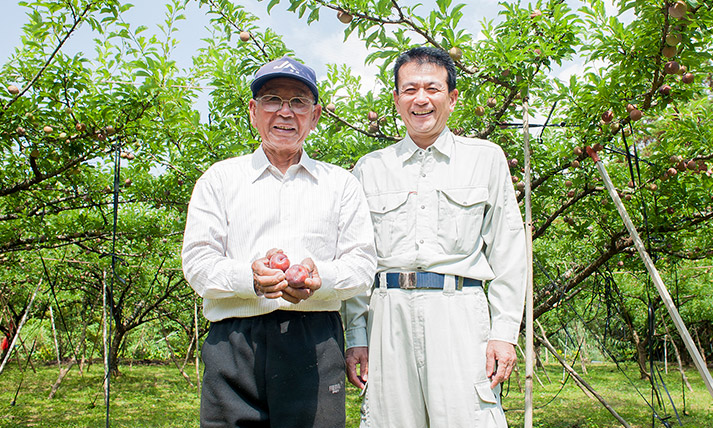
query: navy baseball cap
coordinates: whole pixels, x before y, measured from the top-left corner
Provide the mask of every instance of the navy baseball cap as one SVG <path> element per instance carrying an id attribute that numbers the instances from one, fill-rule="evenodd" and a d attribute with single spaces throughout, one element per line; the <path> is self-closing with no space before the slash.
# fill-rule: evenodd
<path id="1" fill-rule="evenodd" d="M 269 62 L 261 67 L 256 73 L 253 81 L 250 86 L 254 99 L 261 88 L 268 80 L 275 78 L 282 77 L 296 79 L 303 83 L 310 89 L 314 96 L 316 104 L 319 98 L 318 90 L 316 82 L 316 75 L 313 69 L 299 62 L 292 58 L 285 56 L 285 57 Z"/>

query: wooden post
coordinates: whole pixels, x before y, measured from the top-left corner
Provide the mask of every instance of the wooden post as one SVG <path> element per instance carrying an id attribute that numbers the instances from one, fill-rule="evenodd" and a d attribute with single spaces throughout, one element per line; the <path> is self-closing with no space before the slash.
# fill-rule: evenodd
<path id="1" fill-rule="evenodd" d="M 61 371 L 62 367 L 61 366 L 61 358 L 59 346 L 56 332 L 55 321 L 54 321 L 52 305 L 49 305 L 49 309 L 52 329 L 53 337 L 56 350 L 56 356 L 59 370 Z"/>
<path id="2" fill-rule="evenodd" d="M 524 428 L 531 428 L 533 424 L 533 377 L 534 369 L 533 358 L 534 352 L 533 327 L 534 307 L 533 276 L 533 268 L 532 233 L 533 228 L 531 202 L 531 165 L 529 135 L 529 113 L 528 92 L 525 88 L 523 99 L 523 130 L 524 152 L 525 214 L 525 228 L 527 263 L 527 277 L 525 310 L 526 328 L 525 336 L 526 340 L 525 347 L 525 401 Z"/>
<path id="3" fill-rule="evenodd" d="M 41 277 L 37 286 L 32 295 L 23 315 L 20 322 L 17 327 L 15 334 L 11 342 L 4 360 L 0 366 L 0 374 L 3 370 L 12 353 L 12 351 L 19 337 L 22 328 L 27 320 L 27 318 L 32 306 L 43 280 Z M 27 354 L 30 356 L 27 358 L 31 358 L 31 354 Z"/>
<path id="4" fill-rule="evenodd" d="M 197 294 L 194 298 L 194 313 L 195 345 L 195 366 L 197 381 L 197 389 L 200 397 L 201 389 L 201 383 L 199 362 L 200 350 L 199 344 L 198 317 L 198 311 Z"/>
<path id="5" fill-rule="evenodd" d="M 649 274 L 653 281 L 661 298 L 667 309 L 681 337 L 706 385 L 711 396 L 713 397 L 713 379 L 685 324 L 680 316 L 670 295 L 645 247 L 616 190 L 603 164 L 596 153 L 591 147 L 587 146 L 586 150 L 588 154 L 594 161 L 602 177 L 606 187 L 634 243 L 637 250 L 647 269 Z"/>
<path id="6" fill-rule="evenodd" d="M 557 352 L 555 348 L 551 345 L 546 336 L 542 327 L 538 321 L 538 325 L 542 334 L 542 337 L 537 337 L 538 341 L 543 345 L 548 348 L 555 358 L 559 361 L 563 368 L 565 370 L 570 374 L 577 384 L 587 395 L 595 397 L 625 428 L 632 428 L 603 398 L 582 378 L 576 372 Z"/>

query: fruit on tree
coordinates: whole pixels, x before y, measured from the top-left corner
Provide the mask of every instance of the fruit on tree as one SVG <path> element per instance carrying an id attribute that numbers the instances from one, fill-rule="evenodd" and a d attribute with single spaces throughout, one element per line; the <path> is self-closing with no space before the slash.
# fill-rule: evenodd
<path id="1" fill-rule="evenodd" d="M 85 124 L 83 123 L 78 123 L 75 125 L 75 129 L 80 132 L 85 132 L 87 128 Z"/>
<path id="2" fill-rule="evenodd" d="M 19 89 L 17 86 L 13 85 L 9 85 L 7 88 L 8 92 L 13 95 L 15 95 L 19 94 Z"/>
<path id="3" fill-rule="evenodd" d="M 680 43 L 682 39 L 680 34 L 669 33 L 666 37 L 666 41 L 667 45 L 671 46 L 675 46 L 679 44 Z"/>
<path id="4" fill-rule="evenodd" d="M 538 17 L 542 15 L 542 13 L 539 9 L 535 9 L 530 15 L 531 19 L 532 18 Z"/>
<path id="5" fill-rule="evenodd" d="M 288 258 L 284 253 L 279 252 L 272 255 L 269 260 L 269 267 L 272 269 L 278 269 L 284 272 L 290 267 L 290 262 Z"/>
<path id="6" fill-rule="evenodd" d="M 686 15 L 688 8 L 687 4 L 684 1 L 680 0 L 671 5 L 668 9 L 669 15 L 675 18 L 680 19 Z"/>
<path id="7" fill-rule="evenodd" d="M 372 111 L 371 110 L 368 114 L 368 120 L 371 121 L 375 121 L 378 119 L 378 115 L 376 112 Z"/>
<path id="8" fill-rule="evenodd" d="M 677 174 L 678 172 L 677 168 L 671 167 L 667 170 L 667 174 L 670 176 L 673 176 Z"/>
<path id="9" fill-rule="evenodd" d="M 613 122 L 612 124 L 611 122 L 610 129 L 612 134 L 616 134 L 620 131 L 621 127 L 619 123 L 617 122 Z"/>
<path id="10" fill-rule="evenodd" d="M 569 188 L 572 187 L 573 183 L 571 180 L 566 180 L 564 183 L 565 187 Z"/>
<path id="11" fill-rule="evenodd" d="M 487 106 L 491 108 L 495 107 L 497 104 L 497 99 L 493 97 L 489 97 L 487 101 Z"/>
<path id="12" fill-rule="evenodd" d="M 666 84 L 663 84 L 658 90 L 662 95 L 666 96 L 670 95 L 671 89 L 672 89 L 670 85 Z"/>
<path id="13" fill-rule="evenodd" d="M 677 74 L 680 68 L 679 62 L 675 61 L 668 61 L 664 66 L 664 70 L 666 74 Z"/>
<path id="14" fill-rule="evenodd" d="M 20 126 L 18 126 L 16 130 L 16 133 L 20 136 L 24 136 L 26 132 L 24 128 Z"/>
<path id="15" fill-rule="evenodd" d="M 285 275 L 289 285 L 292 287 L 304 287 L 304 283 L 307 278 L 310 277 L 310 272 L 304 265 L 300 264 L 293 264 L 285 271 Z"/>
<path id="16" fill-rule="evenodd" d="M 641 119 L 643 115 L 641 111 L 637 109 L 632 109 L 634 110 L 630 111 L 629 116 L 632 121 L 637 121 Z"/>
<path id="17" fill-rule="evenodd" d="M 581 147 L 576 147 L 573 149 L 573 153 L 577 156 L 578 156 L 582 155 L 583 151 Z"/>
<path id="18" fill-rule="evenodd" d="M 326 107 L 327 110 L 333 113 L 336 111 L 336 105 L 332 103 L 328 103 Z"/>
<path id="19" fill-rule="evenodd" d="M 116 131 L 114 127 L 110 125 L 105 127 L 105 131 L 107 135 L 113 135 Z"/>
<path id="20" fill-rule="evenodd" d="M 250 37 L 250 33 L 246 31 L 242 31 L 239 33 L 239 37 L 242 42 L 246 42 L 249 41 Z"/>
<path id="21" fill-rule="evenodd" d="M 511 180 L 513 183 L 517 183 L 519 180 L 519 178 L 518 177 L 513 175 L 512 177 L 511 175 Z"/>
<path id="22" fill-rule="evenodd" d="M 602 114 L 601 118 L 604 123 L 609 123 L 613 120 L 614 116 L 614 115 L 613 111 L 609 110 L 608 110 Z"/>
<path id="23" fill-rule="evenodd" d="M 369 133 L 376 133 L 379 129 L 378 123 L 376 122 L 370 122 L 368 130 Z"/>
<path id="24" fill-rule="evenodd" d="M 459 47 L 453 46 L 455 47 L 450 48 L 448 52 L 450 57 L 455 61 L 459 61 L 462 57 L 462 51 Z"/>
<path id="25" fill-rule="evenodd" d="M 483 106 L 477 106 L 476 108 L 475 106 L 474 113 L 478 116 L 482 116 L 485 114 L 485 110 Z"/>
<path id="26" fill-rule="evenodd" d="M 603 150 L 603 145 L 600 143 L 595 143 L 592 147 L 593 150 L 597 152 L 599 152 Z"/>
<path id="27" fill-rule="evenodd" d="M 43 131 L 47 134 L 49 134 L 53 132 L 53 128 L 51 126 L 47 125 L 43 127 Z"/>
<path id="28" fill-rule="evenodd" d="M 338 11 L 337 16 L 339 21 L 345 24 L 347 24 L 351 22 L 353 18 L 354 17 L 350 14 L 346 12 L 342 11 Z"/>
<path id="29" fill-rule="evenodd" d="M 132 184 L 132 180 L 129 178 L 127 178 L 124 183 L 124 184 L 126 187 L 130 187 Z"/>
<path id="30" fill-rule="evenodd" d="M 578 168 L 580 166 L 580 162 L 577 160 L 573 160 L 570 165 L 571 165 L 572 168 Z"/>
<path id="31" fill-rule="evenodd" d="M 662 55 L 668 58 L 672 58 L 677 54 L 677 50 L 676 46 L 665 46 L 662 50 Z"/>
<path id="32" fill-rule="evenodd" d="M 688 84 L 693 83 L 694 79 L 694 75 L 692 73 L 688 72 L 681 77 L 681 81 L 686 84 Z"/>

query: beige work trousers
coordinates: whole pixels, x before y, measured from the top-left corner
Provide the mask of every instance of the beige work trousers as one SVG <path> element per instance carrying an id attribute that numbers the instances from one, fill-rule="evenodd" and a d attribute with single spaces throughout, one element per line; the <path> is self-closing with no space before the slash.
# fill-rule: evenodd
<path id="1" fill-rule="evenodd" d="M 485 355 L 490 326 L 488 303 L 482 287 L 464 287 L 462 291 L 456 290 L 453 276 L 446 276 L 444 290 L 414 290 L 388 289 L 383 285 L 372 292 L 369 313 L 369 378 L 362 409 L 361 428 L 506 428 L 507 424 L 499 399 L 500 386 L 491 391 L 490 381 L 485 374 Z"/>

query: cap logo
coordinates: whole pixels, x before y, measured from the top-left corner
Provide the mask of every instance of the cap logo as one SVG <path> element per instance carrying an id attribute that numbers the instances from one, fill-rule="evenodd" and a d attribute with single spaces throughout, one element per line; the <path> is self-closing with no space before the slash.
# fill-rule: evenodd
<path id="1" fill-rule="evenodd" d="M 275 65 L 274 69 L 279 70 L 290 71 L 293 73 L 299 74 L 299 72 L 296 67 L 292 65 L 289 61 L 285 61 L 281 64 Z"/>

